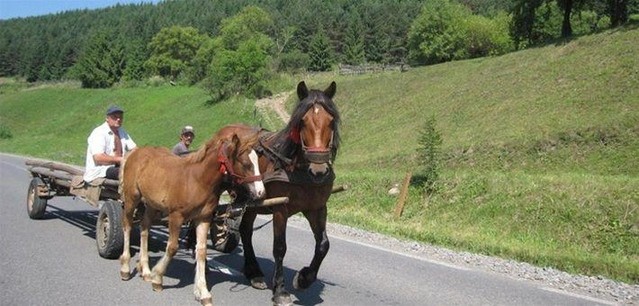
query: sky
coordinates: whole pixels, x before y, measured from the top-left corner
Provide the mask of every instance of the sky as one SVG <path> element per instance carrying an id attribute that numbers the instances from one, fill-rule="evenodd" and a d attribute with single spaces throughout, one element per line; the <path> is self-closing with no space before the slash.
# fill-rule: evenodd
<path id="1" fill-rule="evenodd" d="M 79 9 L 92 9 L 103 8 L 116 5 L 118 3 L 122 4 L 135 3 L 156 3 L 160 0 L 0 0 L 0 20 L 4 20 L 12 18 L 44 15 Z"/>

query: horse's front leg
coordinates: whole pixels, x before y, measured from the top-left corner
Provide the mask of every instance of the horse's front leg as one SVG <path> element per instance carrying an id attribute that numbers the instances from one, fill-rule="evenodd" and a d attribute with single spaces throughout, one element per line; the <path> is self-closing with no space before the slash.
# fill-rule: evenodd
<path id="1" fill-rule="evenodd" d="M 183 216 L 178 212 L 168 214 L 168 220 L 169 236 L 165 253 L 160 260 L 156 264 L 153 269 L 151 275 L 153 291 L 159 291 L 163 290 L 163 276 L 165 273 L 169 263 L 177 251 L 179 242 L 179 233 L 184 220 Z"/>
<path id="2" fill-rule="evenodd" d="M 327 254 L 330 246 L 326 231 L 326 223 L 327 209 L 325 207 L 317 211 L 305 212 L 304 214 L 308 221 L 312 230 L 316 242 L 314 255 L 310 265 L 297 272 L 294 278 L 293 283 L 294 288 L 303 290 L 307 288 L 316 280 L 318 271 L 323 260 Z"/>
<path id="3" fill-rule="evenodd" d="M 208 306 L 208 305 L 212 306 L 212 296 L 208 288 L 206 281 L 206 265 L 207 243 L 207 238 L 210 226 L 211 217 L 203 219 L 206 220 L 198 222 L 196 226 L 196 244 L 195 248 L 196 266 L 196 270 L 194 282 L 194 294 L 196 299 L 200 301 L 202 305 Z"/>
<path id="4" fill-rule="evenodd" d="M 254 288 L 262 290 L 267 289 L 267 286 L 264 280 L 264 275 L 259 266 L 256 257 L 252 242 L 253 231 L 253 227 L 257 214 L 252 211 L 246 211 L 242 218 L 240 226 L 240 234 L 243 247 L 244 264 L 243 271 L 244 275 Z"/>
<path id="5" fill-rule="evenodd" d="M 292 300 L 289 293 L 285 289 L 283 266 L 283 260 L 287 250 L 286 237 L 287 215 L 285 207 L 277 210 L 273 213 L 273 230 L 274 234 L 273 251 L 274 264 L 273 285 L 273 295 L 272 300 L 275 305 L 292 305 Z"/>

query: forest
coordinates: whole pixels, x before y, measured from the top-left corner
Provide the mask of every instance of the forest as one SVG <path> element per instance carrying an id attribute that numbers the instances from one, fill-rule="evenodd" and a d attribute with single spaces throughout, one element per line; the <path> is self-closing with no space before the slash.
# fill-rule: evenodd
<path id="1" fill-rule="evenodd" d="M 96 10 L 79 10 L 34 17 L 0 20 L 0 76 L 22 78 L 29 82 L 57 80 L 79 80 L 85 88 L 106 88 L 115 84 L 158 77 L 166 81 L 204 85 L 215 99 L 223 99 L 231 94 L 241 93 L 251 96 L 262 96 L 268 92 L 264 82 L 278 73 L 333 70 L 340 65 L 427 65 L 456 60 L 498 55 L 578 35 L 583 35 L 622 25 L 629 21 L 629 17 L 639 12 L 639 0 L 391 0 L 312 0 L 306 1 L 274 0 L 167 0 L 157 4 L 145 3 L 115 6 Z"/>

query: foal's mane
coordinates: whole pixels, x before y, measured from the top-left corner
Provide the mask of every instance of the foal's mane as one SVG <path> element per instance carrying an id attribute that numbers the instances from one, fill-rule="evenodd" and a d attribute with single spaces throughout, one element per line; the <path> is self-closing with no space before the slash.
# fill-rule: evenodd
<path id="1" fill-rule="evenodd" d="M 339 113 L 336 106 L 330 97 L 327 96 L 322 90 L 312 89 L 308 91 L 308 96 L 299 102 L 291 115 L 289 122 L 285 128 L 276 133 L 273 147 L 281 154 L 289 158 L 295 154 L 297 150 L 301 148 L 301 144 L 295 143 L 289 136 L 292 131 L 299 131 L 301 127 L 303 117 L 314 104 L 320 104 L 333 118 L 333 122 L 332 126 L 333 132 L 333 142 L 331 150 L 332 152 L 332 159 L 334 159 L 340 146 L 340 136 L 338 128 L 341 122 Z"/>
<path id="2" fill-rule="evenodd" d="M 195 163 L 203 161 L 209 154 L 213 154 L 217 155 L 220 144 L 221 145 L 226 141 L 230 141 L 230 139 L 219 138 L 217 137 L 213 137 L 208 141 L 200 148 L 196 151 L 183 157 L 185 161 Z M 240 143 L 239 152 L 244 152 L 253 148 L 253 145 L 257 142 L 258 136 L 257 134 L 251 134 L 251 135 L 240 137 Z"/>

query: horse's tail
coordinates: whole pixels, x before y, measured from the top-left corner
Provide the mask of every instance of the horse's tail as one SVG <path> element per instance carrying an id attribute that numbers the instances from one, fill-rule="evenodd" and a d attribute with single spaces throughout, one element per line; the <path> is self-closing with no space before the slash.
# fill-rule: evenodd
<path id="1" fill-rule="evenodd" d="M 118 192 L 120 196 L 121 201 L 123 202 L 125 201 L 124 196 L 125 177 L 124 174 L 126 160 L 127 160 L 129 156 L 132 151 L 131 151 L 124 153 L 121 163 L 120 162 L 119 177 Z"/>

